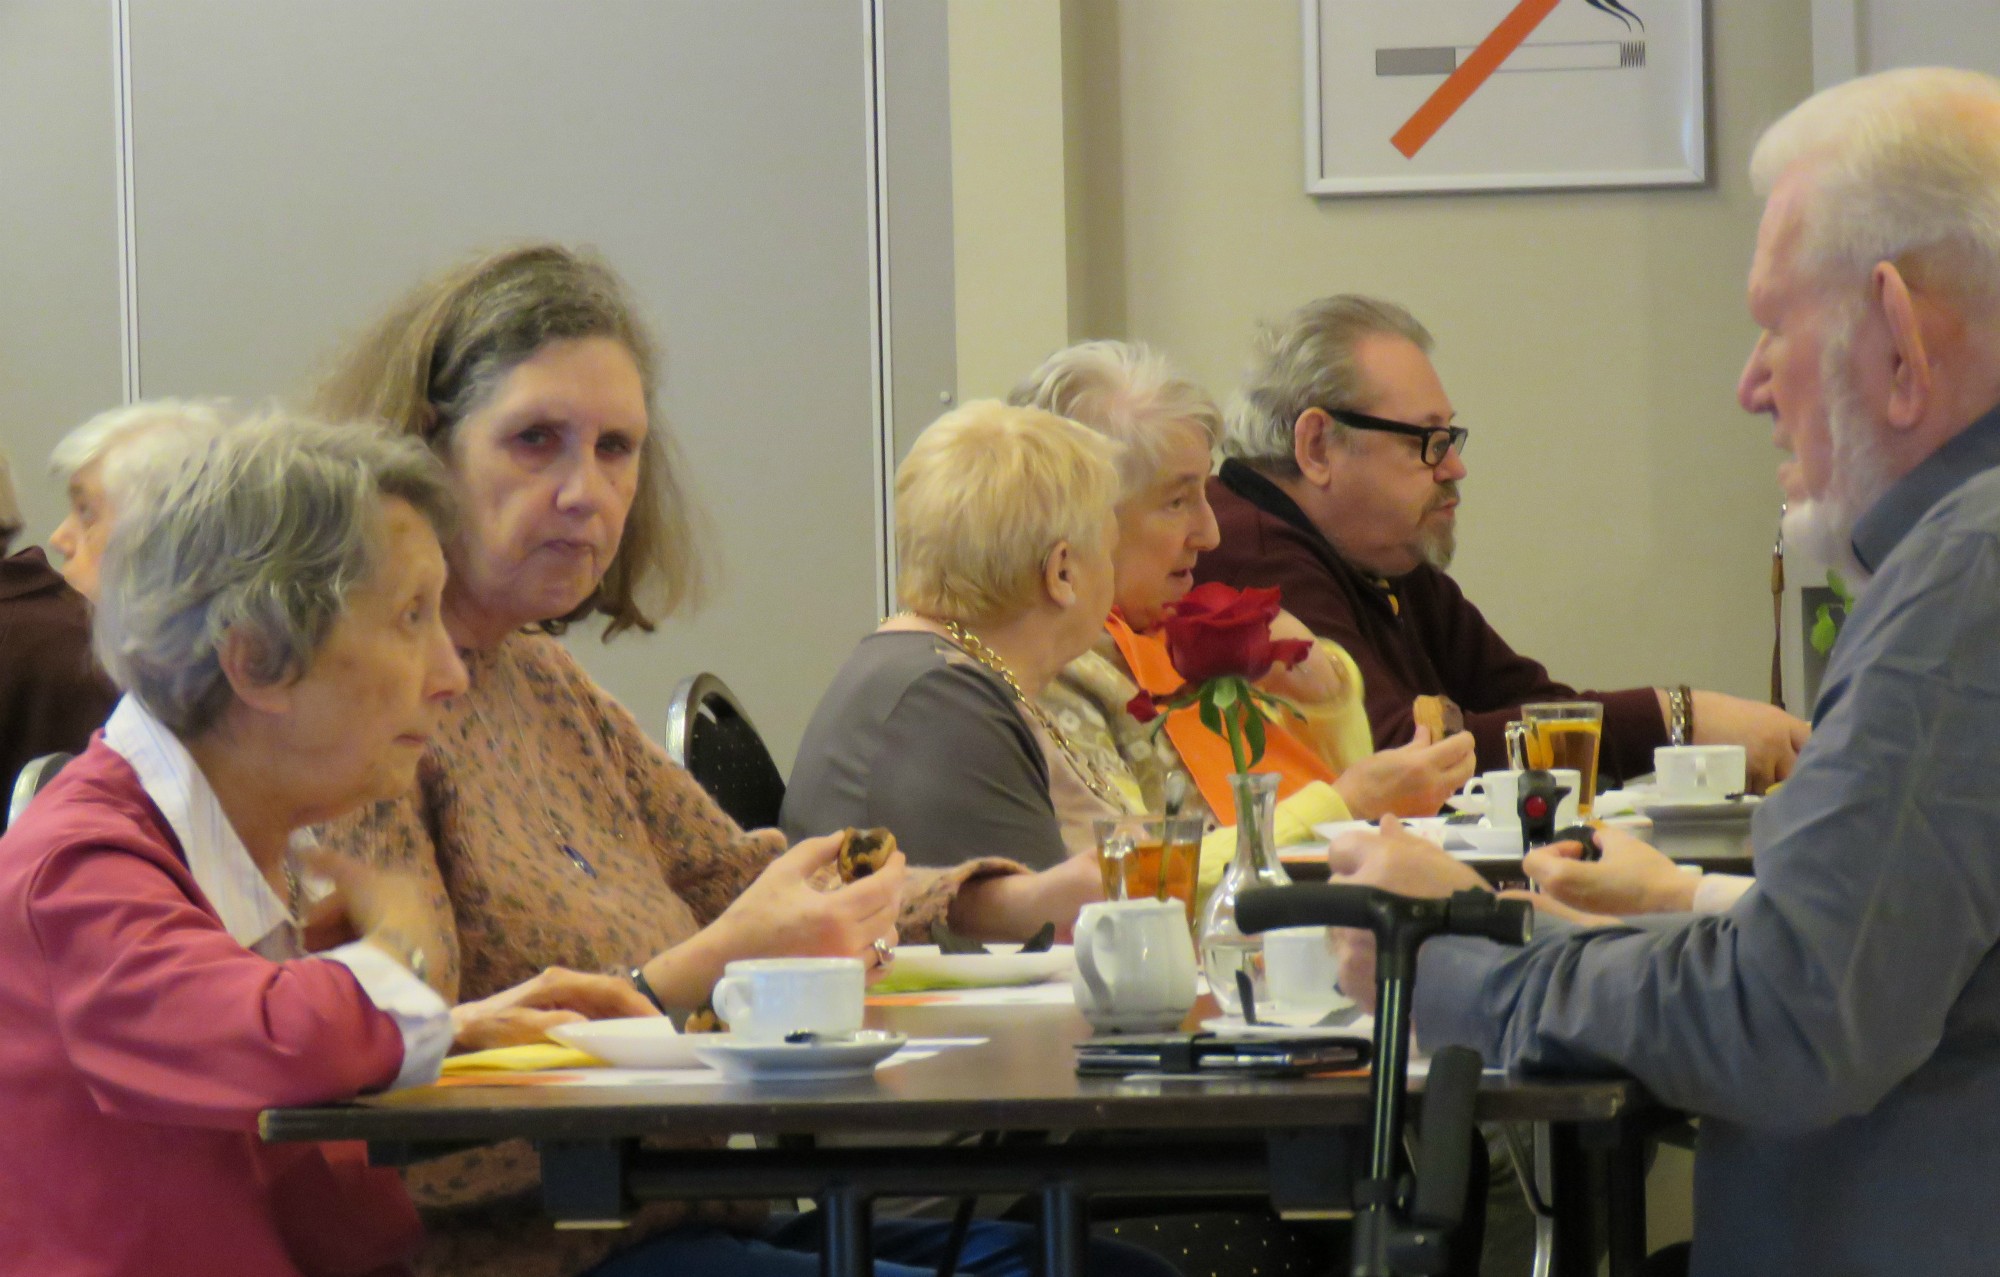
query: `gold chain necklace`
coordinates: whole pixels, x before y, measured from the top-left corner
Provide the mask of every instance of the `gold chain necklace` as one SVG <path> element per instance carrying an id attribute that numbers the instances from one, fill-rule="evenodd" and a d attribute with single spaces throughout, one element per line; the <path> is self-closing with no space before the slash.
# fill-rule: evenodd
<path id="1" fill-rule="evenodd" d="M 1105 803 L 1122 807 L 1111 783 L 1097 766 L 1084 758 L 1039 703 L 1027 695 L 1010 668 L 997 652 L 953 619 L 934 620 L 964 652 L 1001 679 L 1011 691 L 1018 702 L 1042 729 L 1062 753 L 1075 773 L 1092 793 Z"/>

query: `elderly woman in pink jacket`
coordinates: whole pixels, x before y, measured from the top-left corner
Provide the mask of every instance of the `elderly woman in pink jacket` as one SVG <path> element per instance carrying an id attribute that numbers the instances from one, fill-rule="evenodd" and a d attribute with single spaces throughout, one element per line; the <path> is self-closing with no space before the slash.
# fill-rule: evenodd
<path id="1" fill-rule="evenodd" d="M 406 789 L 445 704 L 466 682 L 438 613 L 445 572 L 438 531 L 450 520 L 450 493 L 437 463 L 418 445 L 366 430 L 271 416 L 189 433 L 132 478 L 104 563 L 95 646 L 126 695 L 86 752 L 70 763 L 0 843 L 0 1211 L 10 1272 L 329 1276 L 402 1272 L 420 1242 L 416 1215 L 393 1172 L 368 1169 L 357 1147 L 261 1144 L 254 1119 L 266 1107 L 320 1102 L 433 1080 L 454 1041 L 483 1046 L 520 1038 L 576 1011 L 630 1015 L 652 1010 L 621 981 L 556 971 L 486 1001 L 451 1010 L 423 978 L 443 965 L 443 949 L 407 881 L 308 851 L 294 835 L 308 825 Z M 351 942 L 308 954 L 302 925 L 315 872 L 335 884 L 313 921 L 342 920 Z"/>

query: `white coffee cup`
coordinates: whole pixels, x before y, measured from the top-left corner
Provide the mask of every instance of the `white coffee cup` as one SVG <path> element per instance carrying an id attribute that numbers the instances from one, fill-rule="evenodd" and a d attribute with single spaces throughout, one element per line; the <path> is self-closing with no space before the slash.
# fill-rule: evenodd
<path id="1" fill-rule="evenodd" d="M 1486 823 L 1494 829 L 1518 829 L 1520 822 L 1518 806 L 1520 778 L 1525 774 L 1520 770 L 1488 771 L 1468 782 L 1466 793 L 1484 793 L 1487 800 Z M 1558 829 L 1578 823 L 1581 774 L 1573 769 L 1556 769 L 1550 773 L 1565 792 L 1558 804 L 1555 824 Z"/>
<path id="2" fill-rule="evenodd" d="M 1266 982 L 1270 1007 L 1259 1009 L 1287 1017 L 1310 1017 L 1316 1020 L 1348 1001 L 1337 989 L 1339 963 L 1332 944 L 1329 927 L 1294 927 L 1263 932 Z"/>
<path id="3" fill-rule="evenodd" d="M 848 958 L 782 958 L 731 961 L 715 987 L 712 1002 L 719 1017 L 728 1024 L 732 1036 L 755 1041 L 780 1041 L 789 1033 L 804 1031 L 833 1035 L 853 1033 L 863 1027 L 864 971 L 861 960 Z"/>
<path id="4" fill-rule="evenodd" d="M 1170 898 L 1098 902 L 1082 907 L 1074 932 L 1075 969 L 1071 978 L 1078 1008 L 1095 1027 L 1111 1031 L 1162 1031 L 1177 1028 L 1193 1005 L 1196 995 L 1195 960 L 1185 908 L 1180 901 Z"/>
<path id="5" fill-rule="evenodd" d="M 1663 746 L 1654 750 L 1656 790 L 1663 799 L 1683 802 L 1715 802 L 1745 791 L 1747 764 L 1746 749 L 1739 745 L 1695 745 L 1691 746 Z"/>

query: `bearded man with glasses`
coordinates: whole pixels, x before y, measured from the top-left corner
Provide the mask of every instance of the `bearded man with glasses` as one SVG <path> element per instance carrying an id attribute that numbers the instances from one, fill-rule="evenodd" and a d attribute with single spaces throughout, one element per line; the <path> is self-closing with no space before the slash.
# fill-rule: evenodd
<path id="1" fill-rule="evenodd" d="M 1455 518 L 1468 438 L 1430 360 L 1431 335 L 1406 309 L 1379 299 L 1344 294 L 1310 302 L 1265 336 L 1259 356 L 1229 414 L 1222 467 L 1208 488 L 1222 540 L 1197 563 L 1196 580 L 1281 588 L 1286 608 L 1320 635 L 1340 643 L 1359 664 L 1377 749 L 1412 740 L 1415 696 L 1447 695 L 1464 710 L 1482 770 L 1505 767 L 1504 725 L 1528 702 L 1590 698 L 1604 704 L 1601 772 L 1617 779 L 1651 772 L 1653 748 L 1670 743 L 1732 743 L 1747 746 L 1750 785 L 1760 791 L 1789 774 L 1809 728 L 1779 708 L 1682 686 L 1579 693 L 1506 644 L 1446 572 L 1455 550 Z"/>

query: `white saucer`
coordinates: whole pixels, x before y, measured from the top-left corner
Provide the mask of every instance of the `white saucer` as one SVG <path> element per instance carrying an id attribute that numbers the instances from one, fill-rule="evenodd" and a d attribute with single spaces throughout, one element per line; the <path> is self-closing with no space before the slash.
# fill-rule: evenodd
<path id="1" fill-rule="evenodd" d="M 585 1021 L 553 1026 L 547 1030 L 548 1036 L 562 1045 L 586 1052 L 612 1066 L 631 1068 L 691 1068 L 698 1065 L 693 1046 L 706 1034 L 680 1035 L 671 1021 L 662 1016 Z"/>
<path id="2" fill-rule="evenodd" d="M 794 1043 L 744 1040 L 729 1034 L 697 1034 L 692 1051 L 697 1058 L 733 1080 L 784 1081 L 866 1076 L 872 1073 L 876 1064 L 893 1054 L 908 1041 L 905 1034 L 863 1029 L 847 1040 Z"/>

